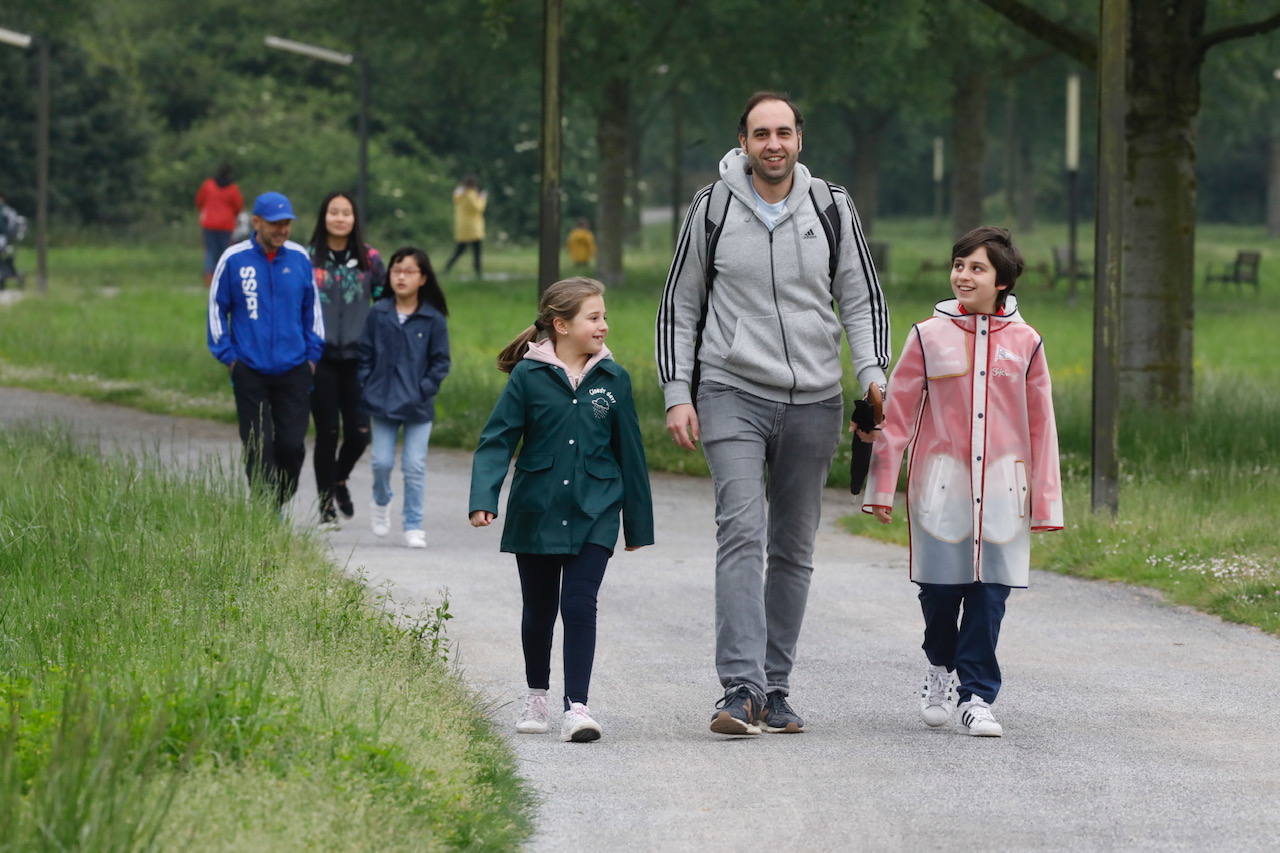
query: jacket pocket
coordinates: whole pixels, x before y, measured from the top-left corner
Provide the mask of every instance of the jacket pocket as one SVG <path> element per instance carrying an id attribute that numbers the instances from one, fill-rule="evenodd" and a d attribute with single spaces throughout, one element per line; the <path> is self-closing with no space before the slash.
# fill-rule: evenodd
<path id="1" fill-rule="evenodd" d="M 911 504 L 913 516 L 927 534 L 942 541 L 957 542 L 968 537 L 972 527 L 972 516 L 967 482 L 967 469 L 954 458 L 945 454 L 939 454 L 928 458 L 923 478 L 919 481 L 921 485 L 920 494 L 912 496 Z"/>
<path id="2" fill-rule="evenodd" d="M 784 315 L 784 327 L 786 331 L 786 347 L 791 367 L 795 374 L 796 388 L 800 391 L 817 391 L 837 386 L 841 378 L 841 370 L 839 346 L 839 328 L 832 315 L 828 315 L 829 323 L 816 309 Z"/>
<path id="3" fill-rule="evenodd" d="M 621 472 L 617 464 L 613 459 L 604 457 L 588 457 L 585 461 L 584 467 L 587 474 L 581 499 L 581 508 L 587 515 L 595 515 L 622 501 L 622 489 Z"/>
<path id="4" fill-rule="evenodd" d="M 517 512 L 541 511 L 547 508 L 549 497 L 549 475 L 554 462 L 554 454 L 522 453 L 516 460 L 516 471 L 509 499 L 509 513 L 513 515 Z"/>
<path id="5" fill-rule="evenodd" d="M 983 538 L 990 542 L 1003 543 L 1013 540 L 1025 526 L 1026 506 L 1026 470 L 1024 461 L 1007 456 L 993 462 L 987 467 L 985 480 L 984 509 L 982 516 Z"/>
<path id="6" fill-rule="evenodd" d="M 776 315 L 766 315 L 740 318 L 736 321 L 732 344 L 724 360 L 726 368 L 735 375 L 750 382 L 769 387 L 790 388 L 795 380 L 784 354 L 781 330 Z"/>

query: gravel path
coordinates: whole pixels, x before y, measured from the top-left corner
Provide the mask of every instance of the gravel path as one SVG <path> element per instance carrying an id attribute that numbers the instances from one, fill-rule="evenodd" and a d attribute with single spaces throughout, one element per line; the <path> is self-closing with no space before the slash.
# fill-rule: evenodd
<path id="1" fill-rule="evenodd" d="M 713 667 L 712 617 L 713 509 L 708 481 L 654 475 L 658 546 L 615 556 L 601 592 L 599 646 L 590 704 L 606 735 L 592 745 L 561 744 L 555 736 L 511 736 L 523 771 L 542 797 L 532 849 L 789 850 L 971 848 L 1017 849 L 1273 850 L 1280 831 L 1280 640 L 1172 605 L 1133 587 L 1034 573 L 1032 589 L 1013 593 L 1000 647 L 1007 684 L 995 709 L 1006 730 L 1002 739 L 969 738 L 954 729 L 928 730 L 918 720 L 914 692 L 923 670 L 919 614 L 902 549 L 848 536 L 834 522 L 850 505 L 848 495 L 830 491 L 816 558 L 817 567 L 793 685 L 792 702 L 810 726 L 803 735 L 729 739 L 711 734 L 706 725 L 718 690 Z M 329 538 L 337 564 L 360 570 L 404 605 L 435 600 L 446 587 L 456 618 L 448 625 L 464 675 L 491 702 L 493 716 L 508 730 L 523 676 L 519 649 L 519 594 L 512 557 L 497 553 L 499 529 L 471 530 L 465 519 L 470 457 L 457 451 L 433 450 L 429 461 L 426 553 L 404 549 L 397 535 L 379 540 L 367 528 L 368 458 L 352 478 L 358 516 Z M 237 439 L 231 426 L 158 416 L 51 395 L 0 388 L 0 422 L 56 418 L 105 448 L 144 448 L 184 462 L 210 453 L 232 459 Z M 309 461 L 294 514 L 305 520 L 315 493 Z"/>

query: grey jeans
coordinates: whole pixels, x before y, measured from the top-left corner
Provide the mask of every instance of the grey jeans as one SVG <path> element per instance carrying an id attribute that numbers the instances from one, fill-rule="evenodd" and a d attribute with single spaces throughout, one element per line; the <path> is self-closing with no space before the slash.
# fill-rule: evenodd
<path id="1" fill-rule="evenodd" d="M 839 394 L 820 402 L 802 405 L 772 402 L 720 383 L 703 382 L 698 390 L 697 407 L 702 442 L 715 487 L 717 535 L 716 582 L 716 667 L 723 688 L 746 684 L 755 691 L 789 691 L 789 679 L 808 596 L 815 537 L 820 518 L 822 492 L 843 427 L 843 402 Z"/>

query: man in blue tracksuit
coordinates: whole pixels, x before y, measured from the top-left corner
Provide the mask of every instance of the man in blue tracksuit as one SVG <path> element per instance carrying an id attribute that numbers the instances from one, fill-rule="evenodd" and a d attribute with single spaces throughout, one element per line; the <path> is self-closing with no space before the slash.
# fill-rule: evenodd
<path id="1" fill-rule="evenodd" d="M 262 486 L 271 489 L 280 507 L 294 495 L 305 456 L 305 437 L 309 420 L 309 398 L 315 366 L 323 352 L 325 335 L 321 307 L 315 291 L 312 268 L 306 248 L 288 239 L 295 214 L 286 196 L 270 191 L 256 198 L 252 213 L 253 237 L 230 246 L 222 255 L 215 270 L 208 305 L 208 345 L 215 358 L 228 366 L 235 396 L 246 469 L 251 486 Z"/>

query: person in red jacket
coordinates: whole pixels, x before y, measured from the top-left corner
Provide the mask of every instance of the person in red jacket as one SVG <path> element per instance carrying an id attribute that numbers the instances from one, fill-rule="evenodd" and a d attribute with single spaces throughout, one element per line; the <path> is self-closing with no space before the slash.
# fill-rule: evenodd
<path id="1" fill-rule="evenodd" d="M 231 235 L 236 225 L 237 216 L 243 208 L 243 198 L 239 188 L 232 180 L 232 169 L 226 163 L 220 165 L 212 177 L 207 178 L 200 187 L 195 196 L 195 206 L 200 212 L 200 224 L 203 232 L 205 251 L 204 280 L 207 287 L 210 283 L 219 258 L 230 245 Z"/>

